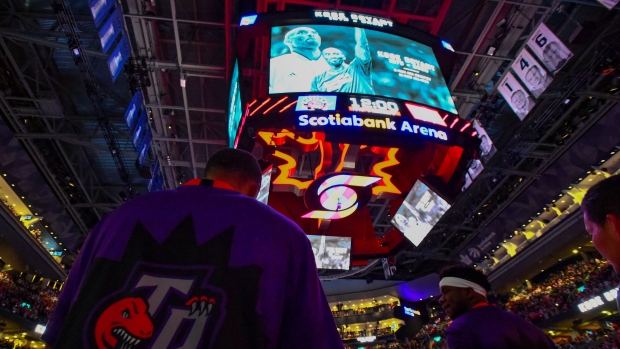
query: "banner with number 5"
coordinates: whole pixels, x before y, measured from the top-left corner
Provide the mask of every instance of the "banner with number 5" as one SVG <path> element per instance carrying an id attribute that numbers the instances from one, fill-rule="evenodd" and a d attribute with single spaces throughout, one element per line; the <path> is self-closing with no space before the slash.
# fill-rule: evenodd
<path id="1" fill-rule="evenodd" d="M 528 41 L 527 45 L 532 51 L 542 62 L 551 74 L 555 75 L 567 62 L 573 55 L 572 53 L 557 37 L 544 23 L 541 23 L 535 31 Z"/>
<path id="2" fill-rule="evenodd" d="M 534 107 L 535 103 L 533 99 L 512 73 L 508 72 L 497 88 L 506 101 L 521 120 L 523 120 L 530 110 Z"/>
<path id="3" fill-rule="evenodd" d="M 524 49 L 518 54 L 516 59 L 512 65 L 512 69 L 525 85 L 534 97 L 538 98 L 546 88 L 550 85 L 553 80 L 553 78 L 549 72 L 525 49 Z"/>

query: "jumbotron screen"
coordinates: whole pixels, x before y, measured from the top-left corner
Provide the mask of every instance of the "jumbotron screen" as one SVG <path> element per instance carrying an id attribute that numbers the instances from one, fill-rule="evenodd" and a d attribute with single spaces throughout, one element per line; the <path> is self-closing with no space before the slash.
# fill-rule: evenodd
<path id="1" fill-rule="evenodd" d="M 457 114 L 457 111 L 432 48 L 418 42 L 392 34 L 354 26 L 320 25 L 303 25 L 273 26 L 271 30 L 269 94 L 318 92 L 335 93 L 341 92 L 394 98 L 416 102 Z"/>
<path id="2" fill-rule="evenodd" d="M 307 235 L 308 239 L 310 240 L 315 258 L 315 261 L 318 269 L 326 269 L 349 270 L 350 266 L 351 252 L 351 237 L 340 237 L 320 235 Z"/>
<path id="3" fill-rule="evenodd" d="M 407 237 L 415 246 L 419 245 L 439 220 L 451 206 L 445 200 L 418 179 L 404 201 L 397 211 L 392 220 L 391 223 Z"/>

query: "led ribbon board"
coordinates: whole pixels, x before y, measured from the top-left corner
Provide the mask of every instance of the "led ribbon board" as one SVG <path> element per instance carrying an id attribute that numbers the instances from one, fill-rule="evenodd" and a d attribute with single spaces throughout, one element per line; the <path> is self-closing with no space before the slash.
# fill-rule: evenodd
<path id="1" fill-rule="evenodd" d="M 385 134 L 394 133 L 415 136 L 428 139 L 448 141 L 448 136 L 447 132 L 433 127 L 423 126 L 413 121 L 402 118 L 395 118 L 387 117 L 381 118 L 366 116 L 359 116 L 356 114 L 342 114 L 337 113 L 333 114 L 313 115 L 305 114 L 299 115 L 297 119 L 297 125 L 299 129 L 328 128 L 375 130 L 387 133 Z"/>
<path id="2" fill-rule="evenodd" d="M 309 185 L 304 198 L 305 204 L 312 211 L 302 216 L 302 218 L 329 219 L 341 219 L 349 216 L 358 209 L 366 205 L 369 201 L 372 195 L 372 190 L 370 186 L 380 180 L 380 177 L 361 176 L 350 173 L 345 173 L 342 172 L 329 174 L 319 178 Z"/>

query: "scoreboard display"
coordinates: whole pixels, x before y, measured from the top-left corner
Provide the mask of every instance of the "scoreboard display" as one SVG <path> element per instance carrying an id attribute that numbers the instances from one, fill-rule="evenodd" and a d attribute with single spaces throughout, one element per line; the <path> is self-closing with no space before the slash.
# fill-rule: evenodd
<path id="1" fill-rule="evenodd" d="M 391 199 L 395 208 L 421 179 L 428 188 L 427 193 L 452 201 L 462 190 L 468 163 L 476 156 L 480 143 L 478 132 L 470 122 L 459 117 L 447 84 L 457 57 L 449 44 L 426 32 L 386 19 L 357 13 L 318 10 L 310 12 L 267 13 L 243 18 L 238 29 L 236 45 L 238 69 L 232 78 L 228 125 L 229 145 L 250 151 L 258 144 L 263 148 L 262 157 L 274 164 L 269 205 L 296 222 L 310 236 L 351 237 L 353 242 L 351 253 L 352 266 L 366 258 L 389 255 L 407 242 L 405 236 L 397 232 L 380 238 L 370 238 L 362 233 L 374 229 L 367 205 L 370 201 Z M 430 217 L 433 207 L 424 195 L 418 201 L 426 203 L 424 221 L 428 229 L 416 235 L 416 246 L 428 234 L 441 215 Z M 395 228 L 402 232 L 406 230 L 403 222 Z M 450 207 L 446 205 L 436 207 L 445 211 Z"/>

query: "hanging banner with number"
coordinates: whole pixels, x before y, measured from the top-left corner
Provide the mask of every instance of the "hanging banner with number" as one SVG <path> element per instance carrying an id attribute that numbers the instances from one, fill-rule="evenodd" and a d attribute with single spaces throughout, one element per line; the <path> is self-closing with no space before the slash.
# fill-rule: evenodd
<path id="1" fill-rule="evenodd" d="M 543 22 L 542 22 L 528 41 L 527 45 L 532 51 L 542 62 L 551 74 L 555 75 L 566 63 L 573 55 L 572 53 L 557 37 Z"/>
<path id="2" fill-rule="evenodd" d="M 546 88 L 550 85 L 553 80 L 552 75 L 524 48 L 518 55 L 512 66 L 513 70 L 520 79 L 535 98 L 538 98 Z"/>
<path id="3" fill-rule="evenodd" d="M 523 120 L 535 104 L 534 100 L 523 86 L 519 83 L 517 79 L 512 73 L 508 72 L 498 86 L 498 90 L 520 119 Z"/>

